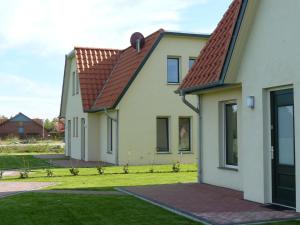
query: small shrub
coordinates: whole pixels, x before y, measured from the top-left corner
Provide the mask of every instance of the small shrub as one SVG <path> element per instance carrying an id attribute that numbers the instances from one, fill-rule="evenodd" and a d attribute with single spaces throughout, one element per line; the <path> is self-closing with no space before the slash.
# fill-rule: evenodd
<path id="1" fill-rule="evenodd" d="M 149 173 L 154 173 L 154 169 L 152 168 L 150 168 Z"/>
<path id="2" fill-rule="evenodd" d="M 177 162 L 173 163 L 172 167 L 172 171 L 175 172 L 180 172 L 180 164 L 177 160 Z"/>
<path id="3" fill-rule="evenodd" d="M 71 167 L 73 168 L 69 169 L 70 173 L 75 176 L 79 175 L 79 169 L 77 168 Z"/>
<path id="4" fill-rule="evenodd" d="M 128 174 L 129 172 L 129 167 L 128 162 L 127 164 L 123 166 L 123 170 L 124 174 Z"/>
<path id="5" fill-rule="evenodd" d="M 100 175 L 104 174 L 105 167 L 104 169 L 104 167 L 100 165 L 100 166 L 97 167 L 97 170 L 99 174 Z"/>
<path id="6" fill-rule="evenodd" d="M 23 169 L 25 170 L 21 170 L 20 173 L 20 177 L 21 179 L 25 179 L 29 177 L 29 170 L 27 169 Z"/>
<path id="7" fill-rule="evenodd" d="M 46 171 L 47 177 L 52 177 L 53 175 L 53 171 L 51 169 L 47 169 Z"/>

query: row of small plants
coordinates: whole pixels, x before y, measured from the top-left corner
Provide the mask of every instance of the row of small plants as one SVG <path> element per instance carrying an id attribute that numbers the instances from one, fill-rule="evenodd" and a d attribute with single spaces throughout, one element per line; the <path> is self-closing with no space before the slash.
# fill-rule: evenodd
<path id="1" fill-rule="evenodd" d="M 19 171 L 19 178 L 21 179 L 25 179 L 29 177 L 30 169 L 29 161 L 25 161 L 23 158 L 24 168 Z M 78 176 L 80 171 L 79 168 L 77 168 L 72 166 L 69 170 L 70 174 L 74 176 Z M 180 172 L 180 162 L 177 162 L 172 164 L 172 172 L 176 172 L 174 173 Z M 103 175 L 105 172 L 105 166 L 104 166 L 100 164 L 97 168 L 96 166 L 97 171 L 99 175 Z M 53 169 L 49 168 L 47 169 L 46 170 L 46 176 L 49 177 L 53 177 L 54 175 Z M 123 166 L 123 174 L 129 174 L 130 172 L 129 165 L 127 164 Z M 154 171 L 153 164 L 149 171 L 147 172 L 152 173 L 156 172 L 159 173 L 159 171 Z M 3 172 L 4 171 L 0 170 L 0 178 L 4 177 L 3 176 Z M 51 161 L 50 164 L 51 166 Z"/>

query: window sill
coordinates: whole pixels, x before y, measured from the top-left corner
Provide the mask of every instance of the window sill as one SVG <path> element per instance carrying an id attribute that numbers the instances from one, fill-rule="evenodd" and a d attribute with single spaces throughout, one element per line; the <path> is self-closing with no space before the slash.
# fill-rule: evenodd
<path id="1" fill-rule="evenodd" d="M 167 83 L 167 85 L 180 85 L 180 81 L 179 83 Z"/>
<path id="2" fill-rule="evenodd" d="M 156 154 L 173 154 L 170 152 L 156 152 Z"/>
<path id="3" fill-rule="evenodd" d="M 178 151 L 178 154 L 194 154 L 194 152 L 190 151 Z"/>
<path id="4" fill-rule="evenodd" d="M 239 171 L 238 168 L 222 167 L 216 167 L 219 169 L 233 171 L 238 172 Z"/>

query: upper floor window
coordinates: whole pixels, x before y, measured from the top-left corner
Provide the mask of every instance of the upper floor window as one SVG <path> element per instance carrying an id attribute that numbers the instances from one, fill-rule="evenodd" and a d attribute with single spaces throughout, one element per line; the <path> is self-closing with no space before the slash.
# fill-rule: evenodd
<path id="1" fill-rule="evenodd" d="M 173 84 L 178 84 L 180 80 L 180 58 L 176 57 L 168 57 L 167 62 L 167 82 Z"/>
<path id="2" fill-rule="evenodd" d="M 191 69 L 196 60 L 196 58 L 190 57 L 189 60 L 189 71 Z"/>
<path id="3" fill-rule="evenodd" d="M 79 79 L 78 74 L 74 71 L 72 74 L 72 95 L 79 94 Z"/>

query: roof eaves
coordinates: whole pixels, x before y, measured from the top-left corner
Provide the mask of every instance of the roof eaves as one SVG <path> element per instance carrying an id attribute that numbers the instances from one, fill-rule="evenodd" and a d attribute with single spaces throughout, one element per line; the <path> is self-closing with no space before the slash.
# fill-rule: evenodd
<path id="1" fill-rule="evenodd" d="M 244 16 L 248 2 L 248 0 L 242 0 L 242 4 L 237 21 L 235 25 L 234 30 L 229 47 L 225 60 L 221 73 L 220 78 L 220 80 L 223 84 L 228 70 L 233 53 L 234 49 L 238 36 L 240 29 Z"/>
<path id="2" fill-rule="evenodd" d="M 206 39 L 210 38 L 211 34 L 203 34 L 193 33 L 177 32 L 169 31 L 165 31 L 164 34 L 167 35 L 180 36 L 191 37 L 200 38 L 204 38 Z"/>
<path id="3" fill-rule="evenodd" d="M 63 82 L 61 96 L 61 100 L 60 109 L 59 118 L 63 118 L 62 113 L 63 98 L 63 94 L 65 86 L 66 70 L 67 61 L 68 55 L 65 55 L 65 60 L 64 73 Z"/>

